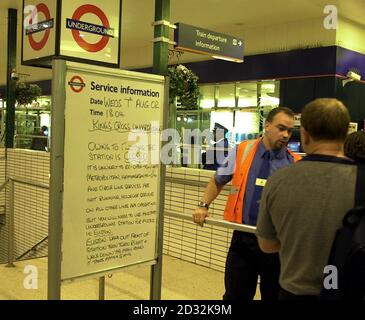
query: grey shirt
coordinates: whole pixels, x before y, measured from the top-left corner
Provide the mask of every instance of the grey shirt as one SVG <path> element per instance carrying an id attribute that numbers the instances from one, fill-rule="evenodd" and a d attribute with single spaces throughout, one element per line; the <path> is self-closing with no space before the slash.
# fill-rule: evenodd
<path id="1" fill-rule="evenodd" d="M 278 170 L 268 180 L 263 192 L 260 207 L 257 229 L 257 235 L 263 238 L 280 240 L 281 246 L 279 253 L 281 265 L 280 284 L 282 288 L 294 294 L 301 295 L 319 295 L 322 285 L 324 268 L 327 264 L 331 247 L 337 229 L 341 227 L 343 217 L 349 209 L 354 208 L 354 197 L 357 166 L 349 164 L 337 163 L 329 161 L 301 161 L 288 167 Z"/>

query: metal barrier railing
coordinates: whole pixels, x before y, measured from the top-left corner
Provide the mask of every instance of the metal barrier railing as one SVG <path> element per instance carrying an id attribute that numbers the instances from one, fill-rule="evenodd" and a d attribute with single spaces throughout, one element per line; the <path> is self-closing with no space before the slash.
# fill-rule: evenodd
<path id="1" fill-rule="evenodd" d="M 229 222 L 221 219 L 211 218 L 213 217 L 208 217 L 204 220 L 206 224 L 235 230 L 250 233 L 256 233 L 256 227 L 248 225 L 241 224 Z M 192 180 L 188 180 L 180 178 L 176 178 L 166 177 L 165 180 L 167 182 L 177 183 L 186 185 L 190 186 L 201 187 L 207 187 L 207 182 L 198 181 Z M 181 219 L 186 220 L 192 221 L 192 213 L 188 214 L 184 213 L 180 213 L 176 211 L 170 210 L 165 210 L 165 214 L 168 216 Z M 229 191 L 231 187 L 227 185 L 225 185 L 222 190 Z"/>
<path id="2" fill-rule="evenodd" d="M 8 226 L 8 262 L 6 267 L 14 267 L 14 183 L 18 183 L 37 187 L 48 190 L 49 186 L 45 184 L 27 179 L 16 177 L 8 177 L 6 181 L 0 186 L 0 191 L 2 191 L 7 185 L 9 182 L 9 194 L 10 192 L 9 201 L 9 205 Z"/>
<path id="3" fill-rule="evenodd" d="M 46 241 L 47 239 L 48 241 L 48 235 L 45 237 L 22 254 L 16 258 L 16 260 L 20 260 L 21 259 L 29 253 L 36 250 L 36 248 Z"/>
<path id="4" fill-rule="evenodd" d="M 254 234 L 256 231 L 256 227 L 248 225 L 241 224 L 229 222 L 221 219 L 212 218 L 208 216 L 205 220 L 205 224 L 220 227 L 224 227 L 224 228 L 236 230 Z M 192 214 L 179 213 L 179 212 L 169 210 L 165 210 L 165 215 L 171 217 L 192 221 Z"/>
<path id="5" fill-rule="evenodd" d="M 14 137 L 14 148 L 28 148 L 32 149 L 32 147 L 33 139 L 44 140 L 46 140 L 44 144 L 45 149 L 40 150 L 41 151 L 48 151 L 50 150 L 49 145 L 50 147 L 50 140 L 49 136 L 32 135 L 20 134 L 15 134 Z M 38 148 L 34 150 L 39 150 L 39 149 Z"/>
<path id="6" fill-rule="evenodd" d="M 188 185 L 188 186 L 203 187 L 205 188 L 207 186 L 207 182 L 191 180 L 188 180 L 180 178 L 176 178 L 166 177 L 165 180 L 165 182 L 169 182 L 181 184 Z M 229 185 L 225 185 L 222 190 L 229 191 L 231 187 Z"/>

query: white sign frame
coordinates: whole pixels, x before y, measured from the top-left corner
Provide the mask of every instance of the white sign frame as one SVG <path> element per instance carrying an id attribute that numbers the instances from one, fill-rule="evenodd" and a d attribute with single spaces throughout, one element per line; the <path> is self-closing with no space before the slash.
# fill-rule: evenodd
<path id="1" fill-rule="evenodd" d="M 81 234 L 87 224 L 76 226 L 77 220 L 73 220 L 72 215 L 79 215 L 84 216 L 79 222 L 85 218 L 85 213 L 75 209 L 70 215 L 70 208 L 79 206 L 79 203 L 75 203 L 75 198 L 71 199 L 75 189 L 70 190 L 70 186 L 79 183 L 80 190 L 85 188 L 77 172 L 83 167 L 87 170 L 89 170 L 89 164 L 85 167 L 85 162 L 80 157 L 82 153 L 74 153 L 71 145 L 73 140 L 80 139 L 80 148 L 86 150 L 82 146 L 85 137 L 89 138 L 91 134 L 87 133 L 83 136 L 82 130 L 90 131 L 88 127 L 83 128 L 85 124 L 81 124 L 80 119 L 86 121 L 86 126 L 88 126 L 87 121 L 94 117 L 90 111 L 90 106 L 85 104 L 85 98 L 91 101 L 90 93 L 87 89 L 95 88 L 96 82 L 103 78 L 109 82 L 110 86 L 115 85 L 125 88 L 129 84 L 129 93 L 134 88 L 136 94 L 143 94 L 143 91 L 137 91 L 138 84 L 153 88 L 149 92 L 149 97 L 143 97 L 144 101 L 151 100 L 153 95 L 151 92 L 160 93 L 158 97 L 161 104 L 157 114 L 157 109 L 150 111 L 149 115 L 156 114 L 160 122 L 159 132 L 164 127 L 167 119 L 165 109 L 168 104 L 166 102 L 166 91 L 165 80 L 162 76 L 91 66 L 87 66 L 80 64 L 68 62 L 63 77 L 60 81 L 64 83 L 65 97 L 63 101 L 70 103 L 65 103 L 65 122 L 64 129 L 65 134 L 64 145 L 64 159 L 62 199 L 62 233 L 60 239 L 61 244 L 62 260 L 60 276 L 60 281 L 68 281 L 98 275 L 98 276 L 112 273 L 119 269 L 133 265 L 140 264 L 156 264 L 162 245 L 162 228 L 161 223 L 163 220 L 163 192 L 161 185 L 163 178 L 164 165 L 159 162 L 157 166 L 157 172 L 151 181 L 156 181 L 153 193 L 142 196 L 156 199 L 155 212 L 155 219 L 148 231 L 143 231 L 143 224 L 138 225 L 138 233 L 134 230 L 125 232 L 132 234 L 134 232 L 136 236 L 140 236 L 142 240 L 151 241 L 148 248 L 144 250 L 140 248 L 135 249 L 141 253 L 123 263 L 123 259 L 115 258 L 111 264 L 97 263 L 93 266 L 87 265 L 87 259 L 77 257 L 81 245 L 85 248 L 84 238 Z M 136 113 L 137 119 L 140 119 L 143 112 L 146 121 L 148 111 L 147 104 L 143 107 L 136 97 L 134 108 L 142 108 L 139 115 Z M 73 129 L 77 123 L 72 119 L 75 115 L 71 110 L 79 109 L 77 112 L 82 112 L 77 119 L 79 122 L 79 131 L 76 135 L 69 131 Z M 50 211 L 53 206 L 51 204 L 55 196 L 52 196 L 54 181 L 52 184 L 52 177 L 58 174 L 52 171 L 52 164 L 53 160 L 51 160 L 51 184 Z M 70 81 L 74 73 L 85 80 L 83 85 L 77 85 L 78 81 Z M 75 92 L 71 87 L 84 90 L 84 93 Z M 75 161 L 83 163 L 79 167 L 73 168 Z M 50 225 L 55 221 L 51 211 L 50 214 Z M 82 203 L 82 190 L 78 197 L 78 202 Z M 101 104 L 99 106 L 102 110 L 111 107 Z M 123 99 L 123 94 L 114 92 L 113 94 Z M 80 94 L 85 96 L 79 102 L 76 98 Z M 117 181 L 120 184 L 127 183 L 125 178 Z M 50 248 L 59 246 L 52 241 Z M 91 84 L 89 77 L 95 78 L 94 84 Z M 144 177 L 141 183 L 148 183 L 148 179 Z M 50 229 L 50 240 L 55 238 Z M 133 216 L 134 221 L 141 220 L 140 218 Z M 109 138 L 109 133 L 104 133 L 104 137 Z M 76 254 L 69 254 L 71 248 L 72 252 L 76 250 Z M 161 148 L 161 143 L 158 139 L 159 148 Z M 53 155 L 52 159 L 60 157 Z M 95 117 L 102 117 L 100 113 Z M 151 202 L 147 205 L 155 206 Z M 91 118 L 87 119 L 88 113 Z M 95 100 L 97 96 L 94 91 Z M 124 246 L 123 241 L 119 242 Z M 77 250 L 73 248 L 79 246 Z M 132 101 L 130 106 L 133 107 Z M 127 115 L 125 119 L 129 119 Z M 105 141 L 105 145 L 109 143 Z M 138 180 L 134 177 L 134 181 Z M 73 203 L 70 203 L 70 198 Z"/>

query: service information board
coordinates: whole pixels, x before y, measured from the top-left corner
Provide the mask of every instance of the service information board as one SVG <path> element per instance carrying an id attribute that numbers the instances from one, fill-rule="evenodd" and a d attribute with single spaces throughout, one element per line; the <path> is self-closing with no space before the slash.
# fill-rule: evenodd
<path id="1" fill-rule="evenodd" d="M 107 1 L 103 0 L 74 0 L 67 1 L 67 5 L 63 1 L 62 9 L 61 28 L 60 26 L 61 37 L 60 41 L 61 45 L 60 50 L 60 55 L 74 58 L 87 59 L 103 63 L 118 64 L 120 41 L 120 0 Z"/>
<path id="2" fill-rule="evenodd" d="M 160 168 L 159 161 L 152 157 L 152 151 L 156 152 L 163 119 L 164 77 L 100 67 L 80 67 L 80 65 L 69 63 L 66 75 L 65 145 L 64 154 L 64 188 L 63 211 L 62 256 L 61 276 L 62 280 L 105 271 L 137 263 L 150 261 L 156 258 L 156 239 L 158 219 L 160 186 Z"/>
<path id="3" fill-rule="evenodd" d="M 23 13 L 22 56 L 22 60 L 27 61 L 55 55 L 56 29 L 56 1 L 52 0 L 25 0 L 23 4 Z"/>

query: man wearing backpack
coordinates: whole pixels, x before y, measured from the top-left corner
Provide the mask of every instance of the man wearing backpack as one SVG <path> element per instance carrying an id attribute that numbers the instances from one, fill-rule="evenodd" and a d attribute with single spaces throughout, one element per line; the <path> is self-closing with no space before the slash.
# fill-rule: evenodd
<path id="1" fill-rule="evenodd" d="M 303 299 L 317 299 L 321 291 L 324 275 L 324 270 L 328 262 L 332 244 L 337 230 L 341 227 L 343 218 L 347 211 L 354 207 L 354 198 L 357 168 L 353 161 L 345 157 L 343 147 L 347 135 L 350 118 L 348 111 L 342 103 L 335 99 L 317 99 L 304 107 L 301 117 L 301 135 L 302 145 L 307 156 L 297 163 L 277 171 L 268 180 L 262 195 L 256 234 L 261 250 L 267 253 L 279 252 L 281 267 L 280 278 L 279 282 L 281 287 L 280 299 L 284 300 Z"/>

